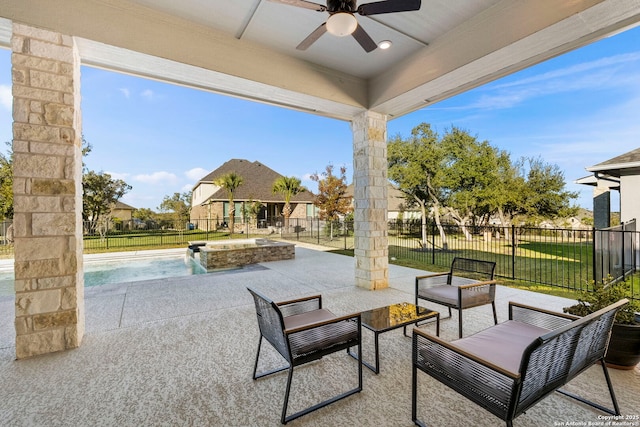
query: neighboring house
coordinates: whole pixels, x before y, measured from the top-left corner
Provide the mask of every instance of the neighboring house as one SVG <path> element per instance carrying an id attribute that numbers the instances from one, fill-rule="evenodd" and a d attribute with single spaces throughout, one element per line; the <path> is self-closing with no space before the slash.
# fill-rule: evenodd
<path id="1" fill-rule="evenodd" d="M 594 227 L 599 228 L 608 228 L 611 224 L 611 205 L 610 190 L 616 190 L 620 191 L 620 222 L 625 223 L 640 218 L 640 199 L 637 194 L 640 187 L 640 148 L 634 150 L 585 169 L 594 175 L 575 180 L 576 183 L 594 186 Z"/>
<path id="2" fill-rule="evenodd" d="M 403 219 L 401 220 L 420 219 L 421 215 L 419 208 L 415 206 L 408 208 L 405 195 L 392 183 L 388 181 L 387 192 L 387 196 L 388 208 L 387 219 L 390 220 Z M 350 184 L 347 188 L 346 195 L 353 197 L 354 195 L 353 184 Z"/>
<path id="3" fill-rule="evenodd" d="M 227 190 L 213 184 L 218 178 L 230 172 L 234 172 L 243 178 L 243 184 L 234 191 L 235 219 L 237 224 L 243 223 L 247 219 L 242 216 L 243 208 L 253 202 L 260 201 L 263 205 L 257 216 L 255 226 L 264 227 L 271 225 L 275 225 L 277 221 L 281 221 L 282 210 L 284 206 L 284 196 L 272 192 L 273 182 L 282 175 L 257 161 L 253 162 L 242 159 L 231 159 L 198 181 L 192 191 L 192 199 L 191 220 L 199 229 L 214 229 L 224 222 L 229 222 L 229 199 Z M 291 219 L 305 219 L 316 216 L 317 211 L 313 203 L 315 197 L 310 191 L 305 191 L 291 198 Z"/>
<path id="4" fill-rule="evenodd" d="M 120 201 L 117 201 L 111 211 L 110 216 L 112 219 L 117 218 L 125 222 L 132 220 L 132 214 L 137 209 Z"/>

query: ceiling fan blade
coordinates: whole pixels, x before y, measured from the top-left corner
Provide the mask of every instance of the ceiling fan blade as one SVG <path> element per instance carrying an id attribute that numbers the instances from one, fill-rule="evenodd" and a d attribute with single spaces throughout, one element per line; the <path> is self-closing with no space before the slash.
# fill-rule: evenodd
<path id="1" fill-rule="evenodd" d="M 326 6 L 311 2 L 304 0 L 269 0 L 269 1 L 304 8 L 321 12 L 323 12 L 327 10 Z"/>
<path id="2" fill-rule="evenodd" d="M 377 45 L 364 29 L 359 25 L 358 25 L 352 35 L 356 40 L 362 47 L 366 52 L 370 52 L 376 49 Z"/>
<path id="3" fill-rule="evenodd" d="M 389 13 L 411 11 L 419 10 L 421 6 L 421 0 L 389 0 L 385 1 L 381 1 L 359 5 L 357 12 L 361 15 L 371 15 Z"/>
<path id="4" fill-rule="evenodd" d="M 326 23 L 322 23 L 322 24 L 301 42 L 295 49 L 301 50 L 305 50 L 309 47 L 316 41 L 324 34 L 326 33 Z"/>

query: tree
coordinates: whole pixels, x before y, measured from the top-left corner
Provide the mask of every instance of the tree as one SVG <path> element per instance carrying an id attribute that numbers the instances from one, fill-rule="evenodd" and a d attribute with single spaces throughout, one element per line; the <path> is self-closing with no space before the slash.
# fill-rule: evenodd
<path id="1" fill-rule="evenodd" d="M 332 222 L 338 219 L 340 215 L 345 215 L 353 211 L 352 197 L 346 195 L 347 186 L 346 181 L 346 167 L 342 166 L 340 169 L 340 177 L 333 175 L 334 165 L 328 165 L 323 173 L 319 175 L 317 172 L 311 176 L 312 180 L 318 183 L 318 193 L 313 204 L 319 208 L 319 219 L 328 220 Z M 331 232 L 330 239 L 333 239 L 333 223 L 331 223 Z"/>
<path id="2" fill-rule="evenodd" d="M 8 155 L 0 153 L 0 221 L 13 218 L 13 153 L 9 147 Z M 10 147 L 10 143 L 8 141 L 7 144 Z"/>
<path id="3" fill-rule="evenodd" d="M 445 154 L 443 167 L 446 171 L 442 181 L 444 199 L 442 201 L 446 210 L 462 231 L 467 239 L 471 239 L 471 234 L 467 227 L 476 223 L 483 218 L 488 219 L 496 210 L 504 193 L 510 193 L 512 190 L 500 184 L 500 172 L 510 164 L 509 154 L 492 146 L 486 141 L 481 142 L 466 131 L 453 126 L 443 137 L 440 144 Z"/>
<path id="4" fill-rule="evenodd" d="M 236 189 L 242 185 L 244 181 L 243 177 L 234 172 L 230 172 L 223 175 L 214 181 L 214 184 L 222 188 L 226 189 L 229 200 L 229 226 L 230 234 L 233 234 L 235 222 L 235 213 L 234 194 Z"/>
<path id="5" fill-rule="evenodd" d="M 538 158 L 524 158 L 520 160 L 519 165 L 521 175 L 525 181 L 518 205 L 517 213 L 525 215 L 530 219 L 559 217 L 575 215 L 579 209 L 575 206 L 571 206 L 570 201 L 578 197 L 578 193 L 565 190 L 565 181 L 564 174 L 557 165 L 545 163 L 542 159 Z"/>
<path id="6" fill-rule="evenodd" d="M 190 219 L 191 205 L 191 192 L 180 193 L 176 192 L 172 196 L 166 195 L 163 200 L 158 208 L 161 212 L 168 212 L 173 213 L 174 219 L 174 227 L 177 229 L 183 229 L 182 224 L 188 223 Z"/>
<path id="7" fill-rule="evenodd" d="M 138 208 L 133 211 L 132 215 L 133 223 L 133 227 L 137 229 L 144 229 L 156 227 L 157 223 L 158 215 L 152 210 L 148 208 Z"/>
<path id="8" fill-rule="evenodd" d="M 261 201 L 257 200 L 258 201 L 251 199 L 246 202 L 242 204 L 242 213 L 243 217 L 247 218 L 252 222 L 256 220 L 264 205 Z"/>
<path id="9" fill-rule="evenodd" d="M 94 233 L 100 218 L 109 213 L 117 201 L 125 195 L 132 187 L 124 181 L 120 179 L 113 179 L 110 174 L 102 172 L 97 173 L 93 171 L 89 171 L 83 175 L 83 220 L 89 222 L 89 231 Z"/>
<path id="10" fill-rule="evenodd" d="M 148 208 L 138 208 L 133 212 L 132 217 L 146 222 L 155 220 L 156 213 L 152 210 Z"/>
<path id="11" fill-rule="evenodd" d="M 430 205 L 442 241 L 443 247 L 447 246 L 446 236 L 442 227 L 440 219 L 441 202 L 443 198 L 441 181 L 445 178 L 443 168 L 445 152 L 441 147 L 438 134 L 425 122 L 412 129 L 410 138 L 403 140 L 399 135 L 388 141 L 388 178 L 398 185 L 399 190 L 405 194 L 408 206 L 419 205 L 421 212 L 421 246 L 426 248 L 427 240 L 427 210 Z"/>
<path id="12" fill-rule="evenodd" d="M 272 191 L 275 194 L 280 194 L 283 196 L 285 203 L 282 213 L 284 218 L 284 227 L 287 231 L 289 227 L 289 218 L 291 214 L 291 208 L 290 204 L 291 198 L 307 189 L 301 185 L 301 180 L 295 177 L 280 176 L 273 184 Z"/>

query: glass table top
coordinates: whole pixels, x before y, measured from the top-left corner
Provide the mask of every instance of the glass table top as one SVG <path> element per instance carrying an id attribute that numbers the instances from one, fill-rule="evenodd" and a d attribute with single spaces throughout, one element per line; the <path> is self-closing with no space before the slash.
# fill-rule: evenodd
<path id="1" fill-rule="evenodd" d="M 393 329 L 423 320 L 438 316 L 439 313 L 430 309 L 422 307 L 409 303 L 399 303 L 362 312 L 361 315 L 362 324 L 369 329 L 378 332 Z"/>

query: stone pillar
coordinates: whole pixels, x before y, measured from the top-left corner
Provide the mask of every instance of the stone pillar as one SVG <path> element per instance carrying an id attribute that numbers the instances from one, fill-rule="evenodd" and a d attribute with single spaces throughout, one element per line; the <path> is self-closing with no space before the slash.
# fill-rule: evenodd
<path id="1" fill-rule="evenodd" d="M 388 200 L 387 195 L 388 188 L 387 171 L 387 134 L 386 125 L 387 119 L 385 115 L 367 111 L 352 121 L 354 153 L 354 232 L 355 238 L 354 245 L 355 249 L 354 253 L 356 266 L 355 273 L 357 286 L 373 290 L 388 287 L 388 244 L 387 211 Z"/>
<path id="2" fill-rule="evenodd" d="M 16 301 L 15 307 L 16 353 L 17 359 L 79 347 L 84 333 L 84 287 L 82 257 L 82 175 L 80 89 L 80 61 L 74 41 L 71 37 L 49 31 L 14 23 L 12 39 L 14 191 L 15 277 Z"/>

